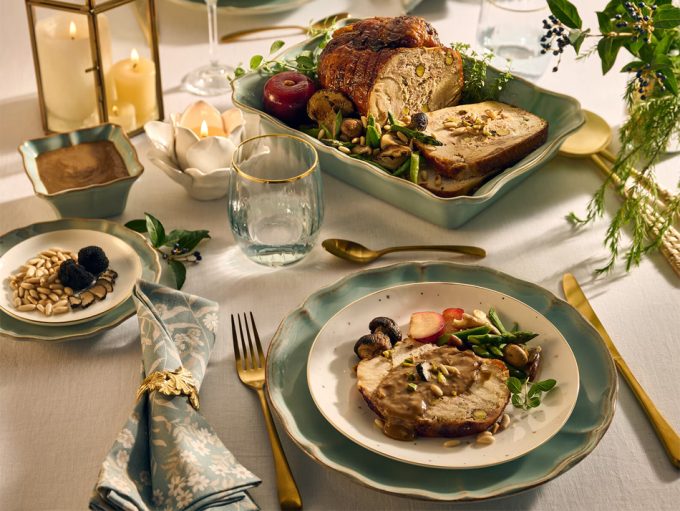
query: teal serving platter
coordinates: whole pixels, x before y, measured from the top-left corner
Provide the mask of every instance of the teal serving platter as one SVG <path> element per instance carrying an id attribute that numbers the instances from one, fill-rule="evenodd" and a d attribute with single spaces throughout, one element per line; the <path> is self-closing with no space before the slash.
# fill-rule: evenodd
<path id="1" fill-rule="evenodd" d="M 322 143 L 317 139 L 287 125 L 264 111 L 262 101 L 264 84 L 269 77 L 258 72 L 249 72 L 233 82 L 233 103 L 243 110 L 260 115 L 265 131 L 293 134 L 312 142 L 318 150 L 321 170 L 373 196 L 434 224 L 451 229 L 459 227 L 488 207 L 554 157 L 564 140 L 585 121 L 579 102 L 574 98 L 542 89 L 519 77 L 513 77 L 501 93 L 499 100 L 524 109 L 549 121 L 549 133 L 546 143 L 520 161 L 485 183 L 472 195 L 447 198 L 438 197 L 427 190 L 402 178 L 393 176 L 371 164 L 351 157 Z M 319 36 L 294 46 L 277 56 L 282 59 L 293 59 L 301 52 L 315 49 L 319 42 Z M 499 71 L 489 68 L 489 79 L 494 80 Z M 357 20 L 346 20 L 340 24 L 350 23 Z"/>
<path id="2" fill-rule="evenodd" d="M 34 236 L 50 232 L 74 229 L 92 230 L 109 234 L 118 238 L 129 245 L 139 256 L 142 266 L 142 279 L 156 283 L 160 280 L 161 268 L 159 256 L 143 235 L 129 229 L 120 224 L 104 220 L 67 218 L 54 221 L 37 223 L 8 232 L 0 237 L 0 257 L 16 245 Z M 90 320 L 79 323 L 62 325 L 54 324 L 41 324 L 25 322 L 0 311 L 0 336 L 4 335 L 23 340 L 52 341 L 61 341 L 85 338 L 116 326 L 135 313 L 135 307 L 131 296 L 124 302 L 107 312 Z"/>
<path id="3" fill-rule="evenodd" d="M 362 271 L 351 275 L 311 295 L 303 304 L 284 319 L 271 341 L 267 356 L 267 389 L 274 410 L 292 440 L 312 459 L 349 477 L 361 484 L 383 492 L 438 501 L 474 501 L 516 493 L 541 485 L 570 469 L 589 454 L 603 437 L 613 417 L 617 392 L 617 382 L 615 366 L 599 334 L 575 309 L 543 288 L 488 268 L 441 262 L 411 262 Z M 324 419 L 313 402 L 307 384 L 307 357 L 313 342 L 325 323 L 348 304 L 371 293 L 398 285 L 418 282 L 454 282 L 484 287 L 507 294 L 527 304 L 553 323 L 569 344 L 579 367 L 579 392 L 575 408 L 564 426 L 547 442 L 520 458 L 494 466 L 472 469 L 444 469 L 418 466 L 396 461 L 370 451 L 349 440 Z"/>

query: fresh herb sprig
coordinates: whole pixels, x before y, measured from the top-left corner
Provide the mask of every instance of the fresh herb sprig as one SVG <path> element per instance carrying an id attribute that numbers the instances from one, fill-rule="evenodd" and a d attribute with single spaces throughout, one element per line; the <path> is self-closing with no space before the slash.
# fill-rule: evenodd
<path id="1" fill-rule="evenodd" d="M 475 103 L 490 100 L 494 100 L 498 99 L 500 93 L 512 78 L 512 76 L 509 70 L 499 71 L 495 78 L 490 79 L 489 65 L 494 56 L 493 53 L 488 51 L 481 54 L 471 49 L 470 44 L 460 43 L 452 43 L 451 47 L 460 53 L 463 60 L 464 81 L 465 85 L 462 95 L 462 103 Z"/>
<path id="2" fill-rule="evenodd" d="M 281 40 L 274 41 L 271 46 L 267 56 L 258 54 L 251 57 L 248 63 L 247 69 L 241 64 L 235 69 L 234 74 L 231 78 L 233 80 L 242 76 L 249 71 L 256 71 L 268 75 L 273 75 L 285 71 L 296 71 L 304 74 L 312 78 L 316 78 L 319 56 L 332 37 L 332 33 L 336 28 L 336 21 L 331 21 L 325 28 L 310 28 L 306 34 L 310 37 L 319 37 L 318 45 L 312 50 L 305 50 L 301 52 L 294 58 L 289 59 L 275 58 L 271 57 L 277 53 L 284 47 L 285 43 Z"/>
<path id="3" fill-rule="evenodd" d="M 612 168 L 612 174 L 597 191 L 589 203 L 585 217 L 570 213 L 567 218 L 577 226 L 583 226 L 603 216 L 605 209 L 605 194 L 607 185 L 614 183 L 624 197 L 608 228 L 604 242 L 610 253 L 609 260 L 597 273 L 607 272 L 613 269 L 621 251 L 622 230 L 628 226 L 632 231 L 632 239 L 623 257 L 627 271 L 638 265 L 647 253 L 659 247 L 666 231 L 680 216 L 680 194 L 676 193 L 673 199 L 661 205 L 656 199 L 660 194 L 653 178 L 654 169 L 672 138 L 680 135 L 680 8 L 673 6 L 671 0 L 658 0 L 654 3 L 611 0 L 602 11 L 597 12 L 599 34 L 584 26 L 577 8 L 567 0 L 546 0 L 553 15 L 544 21 L 545 34 L 541 42 L 544 53 L 551 52 L 561 58 L 565 48 L 573 47 L 578 59 L 597 53 L 601 61 L 603 75 L 611 70 L 621 49 L 628 52 L 633 60 L 619 70 L 629 76 L 624 96 L 629 115 L 619 131 L 621 149 Z M 654 226 L 644 222 L 645 212 L 651 210 L 661 221 Z M 582 44 L 590 38 L 598 41 L 581 53 Z"/>
<path id="4" fill-rule="evenodd" d="M 135 231 L 148 234 L 151 243 L 155 250 L 159 252 L 164 260 L 166 260 L 173 274 L 177 290 L 181 289 L 186 279 L 186 270 L 185 263 L 197 263 L 202 260 L 201 252 L 194 250 L 202 240 L 210 238 L 209 231 L 205 230 L 196 230 L 192 231 L 180 229 L 175 229 L 167 232 L 161 222 L 149 213 L 145 213 L 145 218 L 132 220 L 126 223 L 125 226 Z"/>
<path id="5" fill-rule="evenodd" d="M 555 387 L 557 382 L 553 379 L 549 379 L 529 384 L 528 380 L 521 380 L 515 377 L 510 377 L 507 381 L 507 386 L 511 393 L 511 401 L 514 407 L 526 410 L 538 407 L 541 403 L 542 394 L 549 392 Z"/>

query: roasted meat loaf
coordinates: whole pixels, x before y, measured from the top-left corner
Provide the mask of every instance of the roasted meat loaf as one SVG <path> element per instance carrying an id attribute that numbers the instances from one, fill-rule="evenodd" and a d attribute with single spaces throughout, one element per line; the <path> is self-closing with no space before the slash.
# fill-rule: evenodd
<path id="1" fill-rule="evenodd" d="M 461 105 L 428 113 L 428 130 L 444 145 L 438 146 L 430 146 L 416 142 L 423 157 L 435 168 L 440 180 L 433 176 L 423 176 L 422 184 L 439 196 L 455 195 L 459 188 L 467 188 L 514 164 L 545 143 L 548 135 L 548 123 L 539 117 L 519 108 L 495 101 L 487 101 L 482 103 Z"/>
<path id="2" fill-rule="evenodd" d="M 351 98 L 359 112 L 364 115 L 372 114 L 381 123 L 386 121 L 388 111 L 400 117 L 421 111 L 430 111 L 454 105 L 459 101 L 463 86 L 463 75 L 462 60 L 459 53 L 441 44 L 433 27 L 422 18 L 411 16 L 392 18 L 372 18 L 360 21 L 337 30 L 319 57 L 318 70 L 319 80 L 323 88 L 339 91 Z"/>
<path id="3" fill-rule="evenodd" d="M 357 386 L 369 406 L 384 422 L 383 430 L 387 436 L 402 440 L 409 440 L 418 435 L 432 437 L 438 436 L 455 437 L 478 433 L 487 429 L 499 418 L 507 404 L 510 394 L 506 384 L 509 374 L 504 364 L 498 360 L 480 358 L 470 351 L 460 351 L 456 348 L 447 346 L 439 347 L 435 344 L 423 344 L 411 339 L 406 339 L 395 344 L 390 358 L 378 354 L 372 358 L 361 361 L 357 368 Z M 444 381 L 427 382 L 422 379 L 413 365 L 418 363 L 443 364 L 448 367 L 450 376 Z M 412 359 L 413 363 L 403 364 L 408 359 Z"/>

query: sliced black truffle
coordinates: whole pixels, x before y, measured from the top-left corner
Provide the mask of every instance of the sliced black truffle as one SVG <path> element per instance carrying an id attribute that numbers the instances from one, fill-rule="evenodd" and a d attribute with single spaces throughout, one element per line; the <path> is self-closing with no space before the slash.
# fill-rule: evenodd
<path id="1" fill-rule="evenodd" d="M 98 275 L 106 270 L 109 265 L 109 261 L 104 251 L 99 246 L 86 246 L 88 247 L 81 248 L 78 253 L 78 264 L 82 265 L 85 269 L 94 275 Z"/>
<path id="2" fill-rule="evenodd" d="M 69 287 L 75 291 L 79 291 L 88 287 L 94 282 L 94 276 L 82 266 L 74 261 L 69 259 L 61 264 L 59 270 L 59 278 L 65 287 Z"/>

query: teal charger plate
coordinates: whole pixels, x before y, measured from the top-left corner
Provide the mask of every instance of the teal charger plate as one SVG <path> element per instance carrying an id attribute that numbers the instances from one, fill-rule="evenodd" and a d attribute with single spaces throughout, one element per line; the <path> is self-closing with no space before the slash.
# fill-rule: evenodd
<path id="1" fill-rule="evenodd" d="M 583 124 L 584 119 L 579 102 L 574 98 L 540 88 L 523 79 L 515 77 L 510 81 L 500 95 L 500 101 L 520 107 L 549 121 L 549 132 L 547 142 L 522 160 L 485 183 L 473 195 L 448 198 L 438 197 L 427 190 L 404 179 L 393 176 L 366 162 L 353 158 L 325 145 L 315 138 L 293 128 L 264 112 L 262 102 L 263 89 L 268 77 L 251 71 L 233 82 L 233 104 L 244 110 L 261 116 L 266 131 L 289 133 L 303 138 L 314 144 L 318 152 L 322 170 L 339 179 L 377 198 L 437 225 L 451 229 L 459 227 L 488 207 L 554 157 L 567 136 Z M 319 41 L 317 36 L 281 52 L 276 58 L 291 59 L 303 51 L 316 49 Z M 492 80 L 499 74 L 497 70 L 489 69 L 489 75 Z M 357 20 L 344 20 L 341 24 L 350 23 Z"/>
<path id="2" fill-rule="evenodd" d="M 67 229 L 83 229 L 103 232 L 119 238 L 128 244 L 139 255 L 142 266 L 142 279 L 157 283 L 161 274 L 160 260 L 157 253 L 142 235 L 116 223 L 105 220 L 67 218 L 54 221 L 37 223 L 8 232 L 0 237 L 0 257 L 17 244 L 36 235 Z M 0 310 L 0 334 L 23 340 L 56 341 L 74 340 L 87 337 L 116 326 L 136 312 L 132 297 L 129 298 L 113 309 L 88 321 L 67 325 L 43 325 L 21 321 L 5 313 Z"/>
<path id="3" fill-rule="evenodd" d="M 366 486 L 388 493 L 439 501 L 473 501 L 516 493 L 543 484 L 574 466 L 593 450 L 605 433 L 613 417 L 617 392 L 617 379 L 614 364 L 598 333 L 575 309 L 543 288 L 488 268 L 441 262 L 414 262 L 393 265 L 355 273 L 311 295 L 304 303 L 285 318 L 272 339 L 267 356 L 267 389 L 274 410 L 290 437 L 310 457 Z M 580 390 L 574 411 L 562 429 L 550 440 L 521 458 L 491 467 L 463 470 L 428 468 L 395 461 L 369 451 L 350 441 L 325 420 L 315 406 L 307 386 L 307 356 L 313 342 L 323 325 L 337 312 L 350 303 L 370 293 L 397 285 L 415 282 L 455 282 L 477 285 L 505 293 L 531 306 L 553 323 L 567 340 L 576 358 L 580 375 Z"/>

